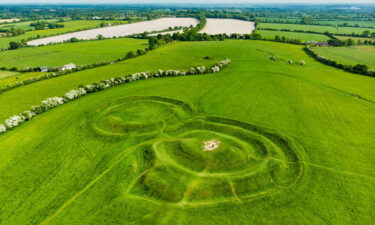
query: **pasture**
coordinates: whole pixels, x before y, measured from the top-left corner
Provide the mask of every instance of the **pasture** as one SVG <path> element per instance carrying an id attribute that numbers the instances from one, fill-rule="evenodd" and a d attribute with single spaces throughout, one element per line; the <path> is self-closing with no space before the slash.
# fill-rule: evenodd
<path id="1" fill-rule="evenodd" d="M 101 28 L 82 31 L 66 34 L 44 38 L 31 41 L 27 42 L 28 45 L 34 46 L 43 45 L 41 44 L 60 43 L 66 41 L 74 37 L 80 39 L 88 40 L 91 39 L 95 39 L 99 35 L 103 35 L 104 37 L 111 38 L 115 36 L 118 37 L 147 32 L 159 31 L 167 29 L 171 27 L 179 26 L 184 27 L 196 26 L 199 22 L 194 18 L 163 18 L 159 19 L 154 20 L 141 22 Z"/>
<path id="2" fill-rule="evenodd" d="M 358 224 L 371 224 L 374 212 L 373 203 L 375 184 L 373 173 L 375 166 L 370 162 L 374 157 L 375 95 L 373 89 L 375 82 L 373 78 L 356 75 L 323 65 L 306 55 L 301 46 L 262 41 L 229 40 L 221 42 L 186 42 L 167 45 L 140 57 L 114 64 L 42 81 L 8 91 L 0 94 L 0 120 L 24 110 L 48 97 L 59 96 L 79 85 L 130 73 L 163 69 L 185 70 L 194 65 L 209 65 L 223 58 L 230 58 L 233 62 L 219 74 L 153 79 L 126 84 L 88 95 L 43 114 L 15 129 L 0 136 L 0 201 L 1 206 L 0 223 L 10 225 L 33 223 L 38 224 L 157 224 L 272 224 L 333 224 L 341 225 Z M 219 146 L 211 151 L 203 151 L 202 146 L 213 139 Z M 287 64 L 288 60 L 305 61 L 307 65 Z M 276 56 L 276 61 L 269 60 L 272 55 Z"/>
<path id="3" fill-rule="evenodd" d="M 349 47 L 340 47 L 332 48 L 326 47 L 314 48 L 314 51 L 320 55 L 330 59 L 332 59 L 339 63 L 347 65 L 352 65 L 354 66 L 358 64 L 363 64 L 368 65 L 370 70 L 375 70 L 375 47 L 373 46 L 353 46 Z"/>
<path id="4" fill-rule="evenodd" d="M 0 52 L 0 65 L 8 67 L 16 67 L 20 68 L 44 66 L 53 67 L 59 67 L 69 63 L 73 63 L 79 66 L 96 63 L 113 61 L 124 56 L 129 51 L 133 51 L 135 52 L 139 49 L 144 49 L 148 47 L 147 40 L 141 39 L 120 38 L 118 39 L 112 39 L 96 41 L 91 41 L 72 43 L 52 45 L 51 46 L 31 47 L 23 48 L 11 51 L 6 51 Z"/>
<path id="5" fill-rule="evenodd" d="M 327 41 L 330 39 L 328 36 L 320 34 L 303 33 L 295 32 L 280 31 L 262 30 L 257 30 L 257 33 L 261 34 L 262 38 L 271 39 L 269 40 L 274 40 L 276 35 L 277 35 L 280 37 L 284 36 L 285 37 L 289 39 L 299 39 L 303 42 L 310 41 L 316 41 L 320 42 Z"/>
<path id="6" fill-rule="evenodd" d="M 233 19 L 221 19 L 207 18 L 207 21 L 205 27 L 198 33 L 206 33 L 211 35 L 220 34 L 251 34 L 254 29 L 255 29 L 255 25 L 254 22 L 251 22 Z"/>
<path id="7" fill-rule="evenodd" d="M 258 28 L 263 28 L 261 29 L 267 28 L 272 29 L 283 30 L 281 29 L 296 30 L 306 31 L 317 32 L 321 33 L 328 32 L 334 34 L 349 34 L 347 35 L 354 34 L 359 35 L 363 33 L 365 31 L 375 32 L 375 28 L 368 28 L 346 27 L 341 27 L 327 26 L 311 25 L 291 24 L 269 23 L 260 23 L 259 25 L 258 23 Z"/>

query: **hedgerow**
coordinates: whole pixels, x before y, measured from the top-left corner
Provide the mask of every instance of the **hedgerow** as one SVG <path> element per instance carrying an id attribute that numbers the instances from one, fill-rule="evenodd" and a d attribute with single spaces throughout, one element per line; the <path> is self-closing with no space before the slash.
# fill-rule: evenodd
<path id="1" fill-rule="evenodd" d="M 30 110 L 24 112 L 18 115 L 15 115 L 5 120 L 4 124 L 0 124 L 0 133 L 3 133 L 12 129 L 40 114 L 45 112 L 60 105 L 67 103 L 90 93 L 99 91 L 104 90 L 111 87 L 133 82 L 133 81 L 151 79 L 151 78 L 179 76 L 204 74 L 215 73 L 219 72 L 232 61 L 229 59 L 225 59 L 216 64 L 209 68 L 203 66 L 197 67 L 191 67 L 188 71 L 168 70 L 159 70 L 153 73 L 151 72 L 144 72 L 136 73 L 129 75 L 103 80 L 99 82 L 90 84 L 85 86 L 81 85 L 77 90 L 71 90 L 67 92 L 64 96 L 60 97 L 56 97 L 50 98 L 43 100 L 40 105 L 32 106 Z"/>

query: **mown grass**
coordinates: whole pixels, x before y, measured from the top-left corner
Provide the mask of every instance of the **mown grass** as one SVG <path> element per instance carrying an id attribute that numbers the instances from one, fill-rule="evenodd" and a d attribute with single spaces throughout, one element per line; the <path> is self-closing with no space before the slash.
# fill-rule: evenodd
<path id="1" fill-rule="evenodd" d="M 375 38 L 364 38 L 358 37 L 342 36 L 335 36 L 337 39 L 342 40 L 346 40 L 351 39 L 355 41 L 358 41 L 359 40 L 363 42 L 367 40 L 368 41 L 375 41 Z"/>
<path id="2" fill-rule="evenodd" d="M 257 33 L 261 34 L 263 39 L 264 38 L 274 40 L 276 35 L 277 35 L 280 37 L 284 36 L 285 37 L 291 39 L 299 39 L 304 42 L 309 41 L 328 41 L 330 38 L 328 36 L 319 34 L 301 33 L 296 32 L 278 31 L 262 30 L 258 30 Z"/>
<path id="3" fill-rule="evenodd" d="M 0 80 L 13 76 L 20 74 L 19 72 L 15 72 L 9 71 L 0 70 Z"/>
<path id="4" fill-rule="evenodd" d="M 0 24 L 0 28 L 3 29 L 10 29 L 12 28 L 17 29 L 21 29 L 27 31 L 33 30 L 34 28 L 30 26 L 31 23 L 36 21 L 26 21 L 22 22 L 10 23 L 4 24 Z M 46 20 L 40 20 L 42 21 L 53 22 L 53 23 L 58 21 L 58 19 L 48 19 Z"/>
<path id="5" fill-rule="evenodd" d="M 26 41 L 29 38 L 34 38 L 40 36 L 40 37 L 47 36 L 56 35 L 64 33 L 71 32 L 79 30 L 84 29 L 98 28 L 100 24 L 103 21 L 89 20 L 77 20 L 73 21 L 63 22 L 65 26 L 64 28 L 51 29 L 43 30 L 37 30 L 26 32 L 25 34 L 13 37 L 6 37 L 0 38 L 0 48 L 5 48 L 9 47 L 9 43 L 13 41 L 16 42 Z M 121 23 L 127 23 L 122 21 L 121 21 Z M 112 21 L 107 21 L 110 22 Z"/>
<path id="6" fill-rule="evenodd" d="M 260 28 L 280 29 L 279 30 L 285 29 L 294 30 L 309 31 L 322 33 L 327 32 L 334 34 L 347 34 L 349 35 L 354 33 L 355 34 L 362 34 L 364 30 L 365 31 L 375 32 L 375 28 L 367 28 L 347 27 L 338 27 L 330 26 L 310 25 L 290 24 L 270 23 L 262 23 L 258 24 L 259 29 Z"/>
<path id="7" fill-rule="evenodd" d="M 0 107 L 1 117 L 18 112 L 48 96 L 59 95 L 78 84 L 131 72 L 171 68 L 184 69 L 193 64 L 211 64 L 203 57 L 210 56 L 213 61 L 228 57 L 234 61 L 219 74 L 157 79 L 136 82 L 108 89 L 104 91 L 89 95 L 43 114 L 8 133 L 0 135 L 0 180 L 1 224 L 139 224 L 341 224 L 371 224 L 374 212 L 373 205 L 375 182 L 373 175 L 374 142 L 375 98 L 373 78 L 348 73 L 320 64 L 306 55 L 300 46 L 261 41 L 233 41 L 219 42 L 196 42 L 172 44 L 156 50 L 144 56 L 117 64 L 85 71 L 28 85 L 0 94 Z M 220 174 L 219 180 L 205 177 L 208 172 L 203 171 L 202 178 L 190 179 L 185 170 L 176 169 L 170 159 L 158 157 L 158 152 L 153 152 L 147 141 L 154 138 L 156 134 L 129 135 L 122 138 L 100 134 L 93 127 L 104 105 L 130 96 L 161 96 L 184 101 L 194 106 L 198 115 L 211 115 L 229 118 L 266 128 L 290 140 L 297 146 L 293 151 L 299 155 L 304 168 L 302 177 L 286 188 L 269 195 L 257 193 L 270 185 L 271 180 L 262 166 L 252 179 L 243 176 L 241 181 L 231 186 L 229 180 Z M 238 192 L 239 199 L 248 194 L 254 194 L 250 201 L 231 200 L 227 203 L 217 204 Z M 288 59 L 306 61 L 306 66 L 286 64 Z M 270 135 L 279 146 L 284 143 L 279 137 Z M 293 162 L 284 164 L 284 168 L 293 168 Z M 277 56 L 277 62 L 268 59 L 272 54 Z M 239 138 L 235 131 L 231 131 L 230 135 Z M 153 115 L 155 109 L 142 116 Z M 132 148 L 137 142 L 145 145 Z M 216 153 L 225 158 L 225 151 Z M 271 176 L 283 177 L 284 172 Z M 183 148 L 195 146 L 189 142 Z M 187 129 L 199 129 L 192 125 Z"/>
<path id="8" fill-rule="evenodd" d="M 147 48 L 147 40 L 137 39 L 122 38 L 120 39 L 113 39 L 97 41 L 90 41 L 74 43 L 60 44 L 48 46 L 36 47 L 30 47 L 9 51 L 0 52 L 0 65 L 8 67 L 17 67 L 19 68 L 45 66 L 54 67 L 58 67 L 69 63 L 73 63 L 77 65 L 84 65 L 101 62 L 106 62 L 121 58 L 129 51 L 134 51 Z"/>
<path id="9" fill-rule="evenodd" d="M 373 46 L 352 46 L 350 47 L 343 47 L 331 48 L 327 47 L 317 48 L 314 49 L 318 54 L 327 58 L 332 59 L 342 64 L 351 65 L 364 64 L 369 66 L 370 70 L 375 70 L 375 47 Z"/>

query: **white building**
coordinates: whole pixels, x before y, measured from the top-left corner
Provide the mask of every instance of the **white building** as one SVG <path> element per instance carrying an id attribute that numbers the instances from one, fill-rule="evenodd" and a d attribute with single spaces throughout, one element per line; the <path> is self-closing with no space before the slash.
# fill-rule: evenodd
<path id="1" fill-rule="evenodd" d="M 61 71 L 69 70 L 73 69 L 77 67 L 74 63 L 69 63 L 71 64 L 67 64 L 60 68 Z"/>

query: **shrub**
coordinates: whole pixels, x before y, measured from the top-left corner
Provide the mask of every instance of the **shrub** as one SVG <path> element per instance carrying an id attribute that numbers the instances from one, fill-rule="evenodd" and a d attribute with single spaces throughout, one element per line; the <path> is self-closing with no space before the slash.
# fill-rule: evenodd
<path id="1" fill-rule="evenodd" d="M 6 126 L 2 124 L 0 124 L 0 133 L 2 133 L 6 132 Z"/>
<path id="2" fill-rule="evenodd" d="M 304 60 L 301 60 L 300 63 L 300 65 L 304 66 L 306 64 Z"/>

